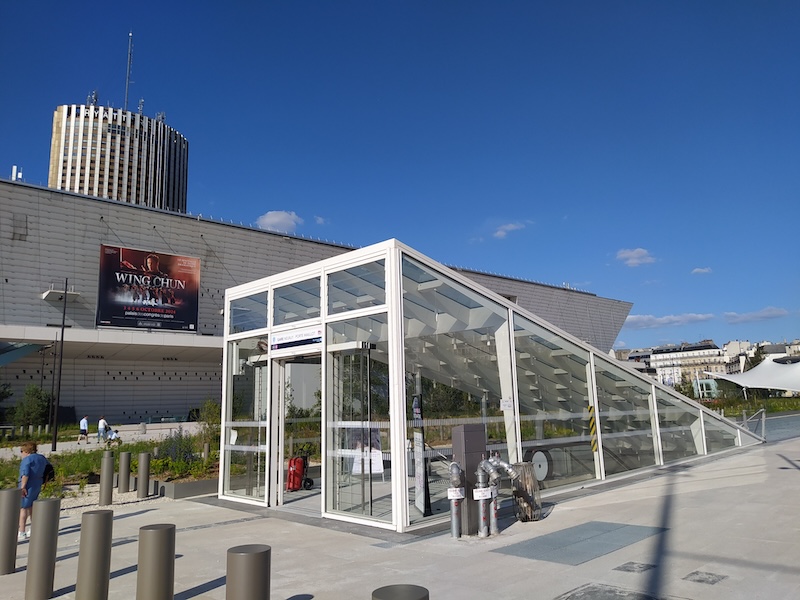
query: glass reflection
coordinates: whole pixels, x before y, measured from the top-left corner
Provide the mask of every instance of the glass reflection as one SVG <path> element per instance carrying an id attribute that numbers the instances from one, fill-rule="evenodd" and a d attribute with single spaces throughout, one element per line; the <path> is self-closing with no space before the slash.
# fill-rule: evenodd
<path id="1" fill-rule="evenodd" d="M 274 309 L 273 326 L 279 326 L 285 324 L 320 317 L 320 277 L 307 280 L 281 287 L 275 288 L 273 295 Z"/>
<path id="2" fill-rule="evenodd" d="M 602 433 L 602 443 L 605 471 L 607 475 L 619 473 L 655 464 L 655 447 L 653 441 L 653 429 L 651 420 L 650 399 L 651 387 L 648 382 L 623 370 L 603 357 L 595 354 L 595 366 L 598 402 L 600 414 L 598 424 Z"/>
<path id="3" fill-rule="evenodd" d="M 409 518 L 411 523 L 448 511 L 449 463 L 452 456 L 452 427 L 469 423 L 483 423 L 487 430 L 489 452 L 498 452 L 507 460 L 509 430 L 514 433 L 513 415 L 508 417 L 500 411 L 501 397 L 513 398 L 508 310 L 459 283 L 405 256 L 402 261 L 405 358 L 407 390 L 406 394 Z"/>
<path id="4" fill-rule="evenodd" d="M 335 272 L 328 274 L 328 314 L 336 314 L 352 310 L 385 304 L 386 299 L 385 286 L 385 274 L 384 259 L 374 262 L 349 268 L 342 271 Z"/>
<path id="5" fill-rule="evenodd" d="M 588 352 L 576 346 L 523 317 L 514 315 L 515 360 L 519 405 L 521 436 L 524 460 L 534 462 L 536 475 L 542 488 L 555 487 L 593 478 L 596 472 L 591 443 L 588 412 L 589 400 L 587 378 Z"/>
<path id="6" fill-rule="evenodd" d="M 672 396 L 662 389 L 656 389 L 656 401 L 664 464 L 704 453 L 699 409 L 694 408 Z"/>
<path id="7" fill-rule="evenodd" d="M 392 470 L 389 422 L 388 338 L 386 314 L 378 315 L 328 324 L 327 387 L 326 507 L 328 511 L 388 522 L 392 522 L 391 481 Z"/>
<path id="8" fill-rule="evenodd" d="M 230 301 L 229 313 L 230 323 L 229 325 L 231 334 L 238 333 L 267 327 L 267 321 L 268 315 L 267 311 L 268 301 L 268 295 L 266 291 L 246 297 Z"/>

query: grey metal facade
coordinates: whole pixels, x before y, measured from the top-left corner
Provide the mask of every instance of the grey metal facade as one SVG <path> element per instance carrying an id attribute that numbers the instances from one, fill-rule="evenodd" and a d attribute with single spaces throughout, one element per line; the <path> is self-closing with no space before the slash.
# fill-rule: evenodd
<path id="1" fill-rule="evenodd" d="M 47 290 L 63 290 L 65 279 L 69 282 L 61 396 L 61 404 L 94 417 L 103 414 L 113 423 L 136 422 L 168 416 L 183 416 L 207 398 L 220 398 L 224 295 L 225 289 L 350 251 L 351 247 L 295 237 L 188 215 L 131 205 L 15 182 L 0 182 L 0 345 L 23 342 L 32 350 L 54 343 L 60 330 L 63 306 L 58 300 L 42 298 Z M 98 294 L 98 269 L 101 244 L 195 257 L 202 261 L 197 333 L 179 333 L 98 328 L 94 325 Z M 632 304 L 571 290 L 463 270 L 463 274 L 517 303 L 603 351 L 609 350 Z M 46 348 L 0 367 L 0 381 L 9 383 L 18 398 L 29 383 L 51 389 L 55 375 L 53 348 Z"/>

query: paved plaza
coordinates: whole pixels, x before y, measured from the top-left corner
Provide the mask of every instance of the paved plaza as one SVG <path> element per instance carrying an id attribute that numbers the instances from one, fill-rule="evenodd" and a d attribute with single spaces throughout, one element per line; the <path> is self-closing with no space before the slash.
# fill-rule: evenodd
<path id="1" fill-rule="evenodd" d="M 135 598 L 139 527 L 167 522 L 176 525 L 175 599 L 225 599 L 226 549 L 245 544 L 269 544 L 272 549 L 272 600 L 369 599 L 373 589 L 389 584 L 412 583 L 428 588 L 431 599 L 484 598 L 555 600 L 638 600 L 795 599 L 800 597 L 800 540 L 798 533 L 800 486 L 800 439 L 794 438 L 683 465 L 663 468 L 652 475 L 546 498 L 545 518 L 541 522 L 521 523 L 507 515 L 500 535 L 482 539 L 471 537 L 453 540 L 448 526 L 422 534 L 398 534 L 321 519 L 291 505 L 282 511 L 243 506 L 209 497 L 114 506 L 113 544 L 109 598 Z M 61 518 L 55 574 L 55 598 L 75 598 L 81 516 L 66 514 Z M 23 599 L 29 542 L 18 545 L 17 572 L 0 577 L 3 599 Z"/>

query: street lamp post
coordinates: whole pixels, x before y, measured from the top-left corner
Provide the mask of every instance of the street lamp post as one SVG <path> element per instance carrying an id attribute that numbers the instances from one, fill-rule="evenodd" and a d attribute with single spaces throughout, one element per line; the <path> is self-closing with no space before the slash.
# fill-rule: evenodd
<path id="1" fill-rule="evenodd" d="M 64 287 L 61 332 L 61 340 L 60 345 L 56 391 L 51 418 L 52 430 L 52 438 L 51 451 L 56 451 L 57 445 L 58 421 L 58 410 L 59 406 L 62 371 L 64 348 L 64 337 L 67 301 L 68 278 L 66 278 Z"/>

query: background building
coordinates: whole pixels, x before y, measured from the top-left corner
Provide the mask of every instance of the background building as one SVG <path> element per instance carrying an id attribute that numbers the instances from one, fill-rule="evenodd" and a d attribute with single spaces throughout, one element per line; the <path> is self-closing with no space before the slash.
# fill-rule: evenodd
<path id="1" fill-rule="evenodd" d="M 225 289 L 353 250 L 352 248 L 197 217 L 14 182 L 0 181 L 0 351 L 0 380 L 9 383 L 18 399 L 28 384 L 40 385 L 49 391 L 57 389 L 57 342 L 64 317 L 65 331 L 60 404 L 90 415 L 104 414 L 113 423 L 131 423 L 163 418 L 184 417 L 207 398 L 220 399 Z M 459 272 L 606 353 L 610 350 L 632 304 L 579 291 L 463 270 Z M 157 255 L 160 264 L 156 268 L 150 255 Z"/>
<path id="2" fill-rule="evenodd" d="M 186 213 L 187 204 L 188 140 L 164 122 L 163 114 L 153 120 L 141 114 L 97 105 L 96 96 L 86 105 L 65 105 L 57 107 L 54 113 L 48 181 L 48 187 L 144 206 Z"/>

